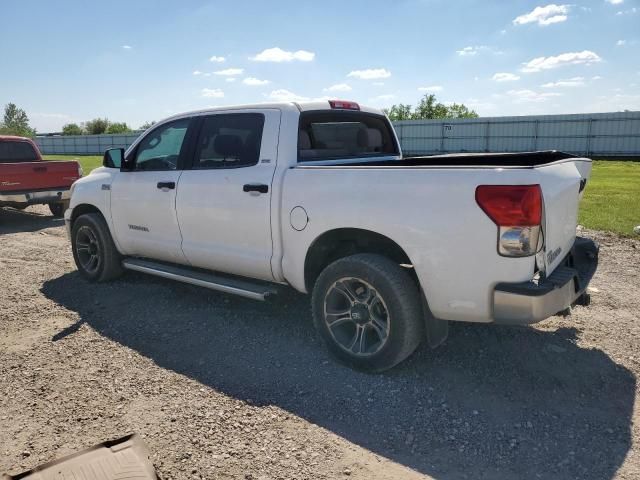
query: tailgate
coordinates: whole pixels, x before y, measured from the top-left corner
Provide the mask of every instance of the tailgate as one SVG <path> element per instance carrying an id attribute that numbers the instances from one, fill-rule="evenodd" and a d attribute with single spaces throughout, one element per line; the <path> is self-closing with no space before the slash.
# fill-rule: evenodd
<path id="1" fill-rule="evenodd" d="M 574 158 L 538 167 L 536 169 L 540 175 L 540 183 L 543 195 L 544 207 L 544 218 L 543 222 L 544 242 L 543 261 L 546 267 L 547 276 L 553 271 L 570 251 L 575 240 L 579 202 L 591 172 L 591 160 L 586 158 Z"/>
<path id="2" fill-rule="evenodd" d="M 72 183 L 80 177 L 80 171 L 78 162 L 72 161 L 40 161 L 36 162 L 10 163 L 0 163 L 0 191 L 4 192 L 15 191 L 26 191 L 43 190 L 50 188 L 70 187 Z"/>

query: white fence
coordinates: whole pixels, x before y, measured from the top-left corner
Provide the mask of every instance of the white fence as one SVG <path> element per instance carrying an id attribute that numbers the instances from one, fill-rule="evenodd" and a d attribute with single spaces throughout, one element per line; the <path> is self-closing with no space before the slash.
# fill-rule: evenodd
<path id="1" fill-rule="evenodd" d="M 393 122 L 405 155 L 422 155 L 465 152 L 507 152 L 549 150 L 558 150 L 582 155 L 606 157 L 640 157 L 640 112 L 620 112 L 612 113 L 560 115 L 502 117 L 486 117 L 474 119 L 446 120 L 422 120 Z M 59 136 L 37 136 L 36 140 L 43 154 L 102 154 L 106 149 L 114 147 L 128 147 L 142 132 L 137 132 L 125 135 Z"/>
<path id="2" fill-rule="evenodd" d="M 640 112 L 621 112 L 617 113 L 502 117 L 487 117 L 474 119 L 444 120 L 423 120 L 394 122 L 394 125 L 405 155 L 413 155 L 468 152 L 508 152 L 550 150 L 557 150 L 588 156 L 620 156 L 631 157 L 640 156 Z"/>
<path id="3" fill-rule="evenodd" d="M 110 148 L 126 148 L 134 142 L 142 132 L 134 132 L 127 134 L 101 135 L 45 136 L 36 136 L 35 140 L 43 154 L 66 154 L 89 155 L 102 155 L 104 151 Z"/>

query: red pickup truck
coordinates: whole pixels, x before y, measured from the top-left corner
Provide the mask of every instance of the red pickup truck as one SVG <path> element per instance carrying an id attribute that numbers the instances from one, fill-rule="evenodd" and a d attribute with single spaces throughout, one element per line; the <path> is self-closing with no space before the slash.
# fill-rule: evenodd
<path id="1" fill-rule="evenodd" d="M 44 161 L 35 142 L 28 138 L 12 136 L 0 136 L 0 207 L 7 206 L 22 209 L 35 204 L 48 204 L 52 214 L 57 217 L 62 217 L 68 205 L 70 196 L 70 188 L 73 182 L 82 176 L 82 170 L 80 164 L 75 161 Z"/>

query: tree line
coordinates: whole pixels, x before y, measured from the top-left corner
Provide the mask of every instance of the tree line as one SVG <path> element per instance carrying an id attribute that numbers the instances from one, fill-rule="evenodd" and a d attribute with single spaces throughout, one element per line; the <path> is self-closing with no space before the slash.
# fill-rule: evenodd
<path id="1" fill-rule="evenodd" d="M 117 134 L 128 133 L 134 131 L 124 122 L 113 122 L 106 118 L 97 118 L 83 123 L 70 123 L 63 126 L 62 131 L 62 135 L 87 135 L 110 134 Z M 36 129 L 30 126 L 29 118 L 25 110 L 18 107 L 13 103 L 8 103 L 4 108 L 4 113 L 0 127 L 0 135 L 12 135 L 26 137 L 32 137 L 36 135 Z M 155 121 L 143 123 L 138 130 L 145 130 L 154 124 Z"/>
<path id="2" fill-rule="evenodd" d="M 415 107 L 408 104 L 398 104 L 382 111 L 393 121 L 406 120 L 433 119 L 462 118 L 477 118 L 478 114 L 463 104 L 453 103 L 446 105 L 438 101 L 434 94 L 425 94 Z M 95 119 L 80 123 L 69 123 L 64 125 L 62 129 L 62 135 L 84 135 L 117 134 L 129 133 L 133 131 L 126 122 L 114 122 L 106 118 L 95 118 Z M 0 134 L 32 137 L 36 135 L 36 130 L 30 126 L 27 113 L 12 103 L 5 105 L 3 120 L 0 124 Z M 145 130 L 152 126 L 156 121 L 147 122 L 140 126 L 138 130 Z"/>
<path id="3" fill-rule="evenodd" d="M 129 127 L 126 122 L 113 122 L 106 118 L 96 118 L 92 120 L 78 124 L 74 123 L 65 124 L 62 128 L 62 135 L 88 135 L 111 134 L 120 134 L 129 133 L 135 131 Z M 155 120 L 151 122 L 146 122 L 137 130 L 145 130 L 154 124 L 155 124 Z"/>
<path id="4" fill-rule="evenodd" d="M 383 110 L 391 121 L 407 120 L 436 119 L 473 118 L 479 117 L 477 113 L 463 104 L 452 103 L 448 105 L 438 102 L 434 94 L 425 94 L 414 109 L 410 104 L 399 104 Z"/>

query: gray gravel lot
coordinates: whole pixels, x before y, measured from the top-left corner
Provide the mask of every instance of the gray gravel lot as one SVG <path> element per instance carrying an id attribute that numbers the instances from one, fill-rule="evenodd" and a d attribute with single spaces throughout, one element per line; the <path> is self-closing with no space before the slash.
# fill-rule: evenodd
<path id="1" fill-rule="evenodd" d="M 454 324 L 447 345 L 433 351 L 422 347 L 406 362 L 382 376 L 357 373 L 331 362 L 313 332 L 308 299 L 292 292 L 264 304 L 133 273 L 107 285 L 89 285 L 76 273 L 61 220 L 53 219 L 45 208 L 33 207 L 23 212 L 0 210 L 0 471 L 18 472 L 79 449 L 135 431 L 144 436 L 161 479 L 277 479 L 370 478 L 502 479 L 523 478 L 640 479 L 640 442 L 637 374 L 640 370 L 640 241 L 594 232 L 583 232 L 601 242 L 601 264 L 593 283 L 593 304 L 588 308 L 577 307 L 569 318 L 555 317 L 530 328 Z"/>

